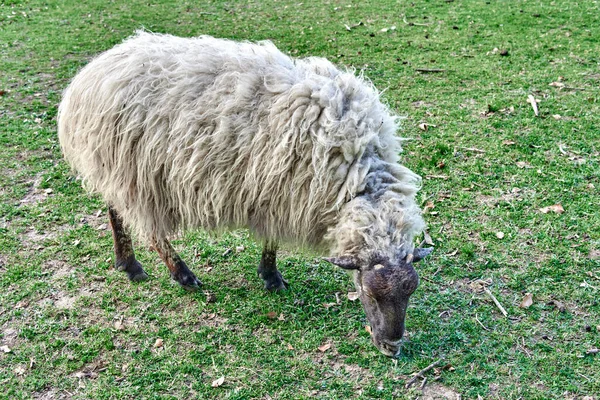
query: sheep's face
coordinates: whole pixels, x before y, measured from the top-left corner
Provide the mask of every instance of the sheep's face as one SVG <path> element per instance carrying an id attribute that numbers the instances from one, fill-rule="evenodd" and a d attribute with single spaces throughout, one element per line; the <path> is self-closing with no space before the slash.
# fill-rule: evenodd
<path id="1" fill-rule="evenodd" d="M 399 353 L 401 341 L 404 331 L 404 322 L 409 299 L 418 286 L 419 282 L 418 275 L 412 264 L 420 260 L 431 253 L 432 249 L 416 248 L 414 252 L 398 262 L 393 263 L 383 259 L 376 260 L 367 265 L 357 265 L 348 257 L 333 258 L 327 260 L 343 268 L 355 270 L 354 275 L 355 284 L 362 304 L 371 327 L 372 340 L 381 352 L 388 356 L 395 356 Z"/>

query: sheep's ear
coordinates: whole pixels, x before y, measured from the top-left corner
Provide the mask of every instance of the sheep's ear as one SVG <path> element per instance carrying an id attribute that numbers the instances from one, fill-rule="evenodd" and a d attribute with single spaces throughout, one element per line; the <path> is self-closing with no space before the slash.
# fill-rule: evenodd
<path id="1" fill-rule="evenodd" d="M 352 257 L 348 256 L 340 256 L 342 257 L 338 257 L 324 258 L 323 259 L 341 268 L 349 270 L 355 270 L 360 268 Z"/>
<path id="2" fill-rule="evenodd" d="M 413 263 L 417 262 L 421 260 L 433 252 L 434 248 L 432 247 L 428 248 L 424 248 L 418 247 L 420 248 L 415 248 L 412 254 L 412 261 Z"/>

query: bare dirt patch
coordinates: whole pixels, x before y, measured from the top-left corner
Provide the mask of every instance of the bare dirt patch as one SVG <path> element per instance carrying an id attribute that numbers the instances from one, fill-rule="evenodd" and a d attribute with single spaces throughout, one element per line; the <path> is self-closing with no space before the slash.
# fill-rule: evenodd
<path id="1" fill-rule="evenodd" d="M 48 191 L 41 189 L 40 187 L 42 180 L 42 176 L 38 175 L 33 179 L 26 183 L 31 185 L 27 193 L 19 202 L 23 205 L 31 205 L 36 204 L 42 202 L 47 199 L 48 195 L 49 195 Z"/>
<path id="2" fill-rule="evenodd" d="M 444 399 L 453 400 L 457 400 L 461 399 L 461 395 L 452 389 L 437 383 L 432 383 L 426 385 L 423 390 L 421 399 L 426 400 L 437 400 Z"/>

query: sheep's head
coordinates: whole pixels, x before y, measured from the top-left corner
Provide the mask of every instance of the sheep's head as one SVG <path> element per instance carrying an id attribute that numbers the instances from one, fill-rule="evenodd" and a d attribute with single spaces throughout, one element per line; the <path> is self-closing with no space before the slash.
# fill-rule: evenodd
<path id="1" fill-rule="evenodd" d="M 419 261 L 432 252 L 433 248 L 417 248 L 399 261 L 391 262 L 385 259 L 376 259 L 367 265 L 361 265 L 352 258 L 345 256 L 325 259 L 342 268 L 355 271 L 354 278 L 359 297 L 371 327 L 372 339 L 374 343 L 382 353 L 388 356 L 394 356 L 398 354 L 402 337 L 404 332 L 404 324 L 409 298 L 416 289 L 419 283 L 418 275 L 412 264 Z"/>

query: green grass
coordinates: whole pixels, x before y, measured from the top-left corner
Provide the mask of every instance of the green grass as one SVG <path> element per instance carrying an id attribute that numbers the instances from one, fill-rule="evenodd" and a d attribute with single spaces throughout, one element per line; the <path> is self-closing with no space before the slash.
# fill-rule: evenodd
<path id="1" fill-rule="evenodd" d="M 405 391 L 404 382 L 413 374 L 443 356 L 445 367 L 429 372 L 424 394 L 459 393 L 465 398 L 539 399 L 596 397 L 600 390 L 600 354 L 586 354 L 600 345 L 600 58 L 600 3 L 591 0 L 521 1 L 306 1 L 202 2 L 10 1 L 0 3 L 0 344 L 12 351 L 0 354 L 1 398 L 267 398 L 414 398 L 421 393 L 417 386 Z M 419 270 L 423 282 L 412 298 L 407 319 L 408 340 L 398 360 L 386 358 L 370 343 L 361 306 L 345 298 L 352 285 L 347 275 L 320 262 L 315 256 L 289 251 L 281 255 L 280 268 L 292 287 L 284 294 L 265 294 L 255 271 L 261 251 L 244 230 L 215 238 L 195 231 L 174 243 L 204 283 L 203 291 L 190 295 L 171 282 L 157 255 L 141 247 L 136 252 L 152 279 L 132 286 L 112 265 L 112 244 L 103 203 L 83 191 L 63 162 L 57 142 L 55 117 L 61 91 L 89 58 L 118 43 L 139 28 L 185 36 L 204 34 L 246 40 L 272 39 L 281 50 L 295 56 L 318 55 L 363 71 L 384 93 L 385 100 L 399 114 L 406 116 L 402 136 L 414 138 L 405 144 L 404 163 L 425 178 L 418 200 L 431 206 L 425 216 L 437 251 Z M 509 313 L 506 319 L 487 295 L 475 289 L 477 279 L 492 281 L 488 287 Z M 526 99 L 530 94 L 539 100 L 540 115 L 536 117 Z M 563 214 L 541 213 L 540 208 L 561 203 Z M 530 308 L 518 307 L 526 292 L 534 295 Z M 223 256 L 226 249 L 244 245 L 244 251 Z M 226 379 L 221 387 L 210 387 L 221 375 Z M 317 348 L 327 342 L 333 346 L 322 354 Z M 444 70 L 438 73 L 417 72 L 418 68 Z M 209 303 L 205 291 L 215 296 Z"/>

